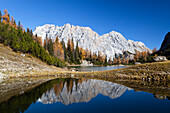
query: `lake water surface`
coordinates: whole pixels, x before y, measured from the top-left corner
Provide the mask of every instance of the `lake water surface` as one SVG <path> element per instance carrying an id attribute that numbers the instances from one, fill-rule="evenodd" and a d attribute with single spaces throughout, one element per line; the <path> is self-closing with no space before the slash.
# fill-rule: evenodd
<path id="1" fill-rule="evenodd" d="M 126 67 L 128 66 L 69 66 L 76 69 L 78 69 L 78 71 L 101 71 L 110 70 L 122 68 Z"/>
<path id="2" fill-rule="evenodd" d="M 168 96 L 170 92 L 166 93 L 166 97 L 164 92 L 159 93 L 159 89 L 152 94 L 147 92 L 134 90 L 135 89 L 113 82 L 107 81 L 94 79 L 76 78 L 59 78 L 54 80 L 49 81 L 20 95 L 17 95 L 4 102 L 0 103 L 0 113 L 17 113 L 21 112 L 30 113 L 170 113 L 170 97 Z M 147 91 L 151 91 L 149 86 L 146 86 Z"/>

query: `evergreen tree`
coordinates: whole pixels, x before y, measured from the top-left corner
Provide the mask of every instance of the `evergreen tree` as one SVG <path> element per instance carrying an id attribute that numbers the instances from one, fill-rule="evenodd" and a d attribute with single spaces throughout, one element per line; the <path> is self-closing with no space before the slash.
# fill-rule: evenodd
<path id="1" fill-rule="evenodd" d="M 118 59 L 118 56 L 115 52 L 115 58 Z"/>
<path id="2" fill-rule="evenodd" d="M 76 63 L 80 64 L 79 53 L 78 40 L 76 43 L 75 55 L 75 59 Z"/>
<path id="3" fill-rule="evenodd" d="M 38 37 L 36 32 L 35 37 L 37 38 Z"/>
<path id="4" fill-rule="evenodd" d="M 48 42 L 47 47 L 48 51 L 51 56 L 54 56 L 53 49 L 53 43 L 51 37 Z"/>
<path id="5" fill-rule="evenodd" d="M 18 29 L 21 29 L 21 24 L 19 20 L 18 25 Z"/>
<path id="6" fill-rule="evenodd" d="M 74 63 L 76 61 L 74 61 L 72 48 L 70 38 L 68 39 L 67 48 L 67 52 L 70 62 L 70 63 Z"/>
<path id="7" fill-rule="evenodd" d="M 92 58 L 91 51 L 90 49 L 89 61 L 93 62 L 92 61 Z"/>
<path id="8" fill-rule="evenodd" d="M 104 66 L 107 66 L 107 54 L 105 58 Z"/>
<path id="9" fill-rule="evenodd" d="M 66 49 L 64 40 L 62 39 L 61 43 L 63 47 L 64 51 L 64 58 L 66 62 L 68 59 L 67 53 L 67 49 Z"/>
<path id="10" fill-rule="evenodd" d="M 47 49 L 47 47 L 49 39 L 48 38 L 46 33 L 46 38 L 44 40 L 44 47 L 46 51 Z"/>
<path id="11" fill-rule="evenodd" d="M 2 16 L 1 9 L 0 12 L 0 21 L 1 23 Z"/>

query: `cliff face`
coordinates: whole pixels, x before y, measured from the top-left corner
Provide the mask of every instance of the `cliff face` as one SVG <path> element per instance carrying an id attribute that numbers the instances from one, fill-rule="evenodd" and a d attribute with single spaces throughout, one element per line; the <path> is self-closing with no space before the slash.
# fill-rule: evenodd
<path id="1" fill-rule="evenodd" d="M 78 41 L 80 47 L 82 47 L 85 49 L 91 50 L 91 51 L 96 53 L 99 51 L 103 52 L 102 53 L 107 55 L 107 56 L 112 58 L 115 57 L 115 53 L 118 54 L 122 54 L 124 50 L 125 51 L 128 51 L 132 53 L 135 53 L 135 50 L 142 51 L 150 51 L 150 49 L 146 47 L 144 43 L 136 41 L 130 40 L 125 39 L 123 35 L 117 32 L 113 31 L 109 33 L 105 34 L 101 36 L 99 35 L 90 28 L 88 27 L 83 27 L 66 24 L 63 26 L 58 26 L 46 24 L 42 26 L 36 27 L 35 31 L 33 32 L 34 36 L 36 34 L 41 37 L 42 37 L 42 40 L 44 40 L 46 36 L 46 35 L 54 40 L 58 36 L 61 42 L 62 38 L 67 44 L 67 42 L 69 38 L 73 38 L 74 40 L 74 45 L 76 45 L 76 41 Z"/>
<path id="2" fill-rule="evenodd" d="M 66 105 L 73 103 L 83 102 L 87 102 L 91 100 L 92 98 L 98 96 L 96 95 L 101 94 L 107 96 L 108 96 L 113 99 L 116 98 L 120 97 L 128 88 L 122 85 L 118 85 L 120 84 L 105 81 L 92 79 L 90 79 L 86 80 L 82 81 L 84 82 L 78 83 L 77 86 L 75 81 L 72 81 L 72 85 L 68 85 L 67 81 L 63 86 L 61 82 L 61 84 L 57 86 L 55 86 L 43 94 L 42 97 L 40 97 L 38 101 L 43 103 L 45 104 L 49 104 L 55 102 L 60 102 Z M 62 85 L 62 88 L 61 86 Z M 59 86 L 61 87 L 58 87 Z"/>
<path id="3" fill-rule="evenodd" d="M 163 51 L 167 49 L 170 49 L 170 32 L 168 32 L 165 37 L 160 48 L 160 51 Z"/>

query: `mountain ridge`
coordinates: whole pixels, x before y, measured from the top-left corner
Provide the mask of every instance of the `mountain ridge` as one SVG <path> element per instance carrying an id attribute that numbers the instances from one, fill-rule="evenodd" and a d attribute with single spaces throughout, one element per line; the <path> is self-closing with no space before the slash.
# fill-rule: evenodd
<path id="1" fill-rule="evenodd" d="M 42 40 L 44 40 L 47 34 L 48 37 L 53 39 L 54 41 L 57 36 L 58 36 L 60 41 L 63 39 L 67 44 L 68 39 L 73 37 L 74 41 L 74 45 L 76 45 L 76 40 L 78 40 L 79 46 L 85 49 L 91 50 L 93 52 L 98 53 L 98 51 L 102 51 L 101 52 L 109 57 L 114 58 L 115 56 L 115 54 L 121 54 L 125 51 L 128 51 L 132 53 L 135 53 L 135 50 L 142 52 L 143 51 L 151 51 L 150 49 L 146 47 L 144 43 L 140 41 L 127 40 L 121 33 L 114 31 L 101 35 L 94 31 L 89 27 L 77 26 L 72 25 L 68 23 L 63 26 L 56 26 L 52 24 L 44 24 L 46 25 L 36 27 L 35 31 L 33 32 L 34 36 L 36 34 L 41 37 L 42 37 Z"/>

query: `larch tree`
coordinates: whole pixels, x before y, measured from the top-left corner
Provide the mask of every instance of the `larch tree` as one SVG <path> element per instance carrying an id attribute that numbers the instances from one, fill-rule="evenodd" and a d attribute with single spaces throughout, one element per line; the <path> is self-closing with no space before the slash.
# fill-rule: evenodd
<path id="1" fill-rule="evenodd" d="M 109 57 L 109 61 L 108 62 L 110 66 L 112 63 L 111 57 Z"/>
<path id="2" fill-rule="evenodd" d="M 118 59 L 118 64 L 121 64 L 121 60 L 119 56 Z"/>
<path id="3" fill-rule="evenodd" d="M 14 24 L 15 21 L 13 16 L 11 16 L 11 20 L 10 24 L 12 27 L 16 27 L 14 26 L 15 22 Z"/>
<path id="4" fill-rule="evenodd" d="M 127 59 L 123 58 L 123 64 L 126 64 L 126 60 Z"/>
<path id="5" fill-rule="evenodd" d="M 74 51 L 74 41 L 72 36 L 71 45 L 71 51 Z"/>
<path id="6" fill-rule="evenodd" d="M 157 50 L 157 48 L 155 46 L 152 51 L 152 53 L 156 52 Z"/>
<path id="7" fill-rule="evenodd" d="M 6 24 L 9 24 L 10 20 L 10 18 L 7 10 L 5 8 L 4 13 L 3 17 L 2 15 L 3 21 L 2 22 Z"/>
<path id="8" fill-rule="evenodd" d="M 62 43 L 59 42 L 59 38 L 57 37 L 56 36 L 55 43 L 54 41 L 53 46 L 54 56 L 62 60 L 64 60 L 64 52 L 63 48 Z"/>
<path id="9" fill-rule="evenodd" d="M 84 60 L 85 56 L 85 51 L 81 46 L 80 48 L 80 52 L 81 60 Z"/>
<path id="10" fill-rule="evenodd" d="M 129 60 L 127 58 L 126 60 L 126 64 L 129 64 Z"/>
<path id="11" fill-rule="evenodd" d="M 113 64 L 117 64 L 118 62 L 117 58 L 114 58 L 113 60 Z"/>

